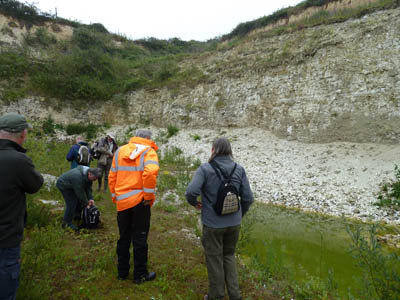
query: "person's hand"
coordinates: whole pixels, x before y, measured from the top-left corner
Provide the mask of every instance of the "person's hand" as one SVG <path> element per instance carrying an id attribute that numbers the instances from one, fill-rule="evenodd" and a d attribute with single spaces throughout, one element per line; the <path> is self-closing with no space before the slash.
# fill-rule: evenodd
<path id="1" fill-rule="evenodd" d="M 88 201 L 87 209 L 88 208 L 92 206 L 94 206 L 94 199 L 93 201 L 92 199 Z"/>
<path id="2" fill-rule="evenodd" d="M 198 202 L 195 207 L 197 210 L 201 210 L 202 208 L 202 203 L 200 202 Z"/>
<path id="3" fill-rule="evenodd" d="M 143 200 L 143 205 L 146 206 L 150 205 L 151 204 L 151 200 Z"/>

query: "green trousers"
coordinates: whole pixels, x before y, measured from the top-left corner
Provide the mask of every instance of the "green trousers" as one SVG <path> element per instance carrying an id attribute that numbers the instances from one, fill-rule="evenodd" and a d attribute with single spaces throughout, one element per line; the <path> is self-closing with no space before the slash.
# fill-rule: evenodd
<path id="1" fill-rule="evenodd" d="M 237 300 L 241 299 L 236 268 L 235 251 L 237 242 L 239 237 L 240 225 L 231 227 L 214 229 L 203 225 L 203 231 L 202 242 L 204 249 L 207 269 L 208 273 L 209 289 L 208 291 L 209 299 L 222 299 L 225 295 L 225 284 L 227 289 L 230 300 Z"/>

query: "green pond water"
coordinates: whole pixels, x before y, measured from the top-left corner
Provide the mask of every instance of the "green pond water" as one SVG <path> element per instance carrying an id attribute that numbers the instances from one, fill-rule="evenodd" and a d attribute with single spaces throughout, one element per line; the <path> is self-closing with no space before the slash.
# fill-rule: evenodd
<path id="1" fill-rule="evenodd" d="M 244 220 L 244 225 L 251 223 L 250 239 L 244 248 L 244 255 L 250 259 L 256 257 L 262 266 L 270 269 L 274 273 L 278 270 L 287 273 L 290 279 L 301 281 L 310 277 L 309 275 L 325 279 L 332 278 L 338 287 L 338 291 L 341 296 L 347 296 L 349 292 L 354 295 L 353 291 L 358 288 L 361 283 L 362 271 L 356 266 L 356 262 L 350 253 L 351 239 L 346 230 L 346 226 L 358 225 L 364 226 L 367 231 L 367 225 L 346 219 L 323 216 L 317 214 L 307 213 L 271 205 L 258 204 L 249 212 L 248 221 Z M 242 225 L 242 229 L 246 230 Z"/>

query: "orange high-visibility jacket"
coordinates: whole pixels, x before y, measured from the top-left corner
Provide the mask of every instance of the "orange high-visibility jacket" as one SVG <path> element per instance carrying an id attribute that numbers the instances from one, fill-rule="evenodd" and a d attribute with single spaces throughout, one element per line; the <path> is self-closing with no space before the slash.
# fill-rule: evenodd
<path id="1" fill-rule="evenodd" d="M 109 187 L 112 194 L 112 200 L 116 205 L 117 211 L 122 211 L 128 209 L 137 205 L 144 200 L 151 200 L 151 207 L 155 200 L 155 194 L 156 182 L 159 169 L 158 157 L 156 151 L 158 148 L 154 141 L 139 137 L 134 137 L 130 139 L 129 143 L 119 148 L 115 153 L 109 175 Z"/>

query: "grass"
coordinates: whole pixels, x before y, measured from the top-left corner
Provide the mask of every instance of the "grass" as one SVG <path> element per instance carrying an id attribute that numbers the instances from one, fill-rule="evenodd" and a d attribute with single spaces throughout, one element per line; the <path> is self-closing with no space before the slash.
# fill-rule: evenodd
<path id="1" fill-rule="evenodd" d="M 59 203 L 58 207 L 63 207 L 63 198 L 54 186 L 44 187 L 36 194 L 28 196 L 28 207 L 29 221 L 22 246 L 22 261 L 21 280 L 17 299 L 172 299 L 199 299 L 207 290 L 207 273 L 199 240 L 198 212 L 187 204 L 184 199 L 184 192 L 194 170 L 198 167 L 199 163 L 184 157 L 180 149 L 174 148 L 160 155 L 161 172 L 158 180 L 157 203 L 152 209 L 151 229 L 149 237 L 149 269 L 157 273 L 157 280 L 141 285 L 134 285 L 131 280 L 122 282 L 117 280 L 116 242 L 118 238 L 115 206 L 111 201 L 110 194 L 94 191 L 96 206 L 100 208 L 102 225 L 99 229 L 91 231 L 83 230 L 79 234 L 61 229 L 62 210 L 56 210 L 39 202 L 38 199 L 53 200 Z M 33 139 L 30 135 L 26 145 L 37 169 L 44 173 L 58 176 L 70 168 L 65 156 L 71 145 L 58 142 L 49 143 L 45 137 Z M 242 287 L 247 299 L 258 299 L 265 291 L 264 287 L 260 290 L 242 283 Z M 262 299 L 279 299 L 274 297 Z M 174 205 L 174 199 L 179 199 Z"/>
<path id="2" fill-rule="evenodd" d="M 116 243 L 119 236 L 117 227 L 115 206 L 112 202 L 110 194 L 94 190 L 95 203 L 101 212 L 101 227 L 95 230 L 82 230 L 79 234 L 61 229 L 64 202 L 60 193 L 54 185 L 45 186 L 36 194 L 28 196 L 28 222 L 22 247 L 22 262 L 20 283 L 17 299 L 178 299 L 200 299 L 207 290 L 208 282 L 202 247 L 200 243 L 199 212 L 187 204 L 184 195 L 187 186 L 200 161 L 185 157 L 179 148 L 173 147 L 159 153 L 160 163 L 160 171 L 158 179 L 156 204 L 152 209 L 151 227 L 149 237 L 149 270 L 157 272 L 157 280 L 140 285 L 134 285 L 131 280 L 117 281 L 117 268 Z M 245 246 L 249 243 L 253 226 L 258 220 L 252 216 L 252 209 L 257 210 L 257 203 L 244 218 L 237 254 L 239 282 L 245 300 L 258 299 L 272 300 L 283 299 L 336 299 L 334 282 L 309 276 L 301 283 L 288 279 L 287 270 L 281 266 L 279 256 L 271 258 L 267 261 L 244 252 Z M 57 176 L 69 169 L 69 164 L 64 158 L 71 145 L 58 141 L 50 140 L 45 136 L 32 132 L 25 145 L 36 167 L 40 172 Z M 57 206 L 44 205 L 38 199 L 57 201 Z M 354 251 L 365 249 L 365 243 L 360 243 L 353 247 Z M 347 299 L 374 299 L 353 297 Z"/>

